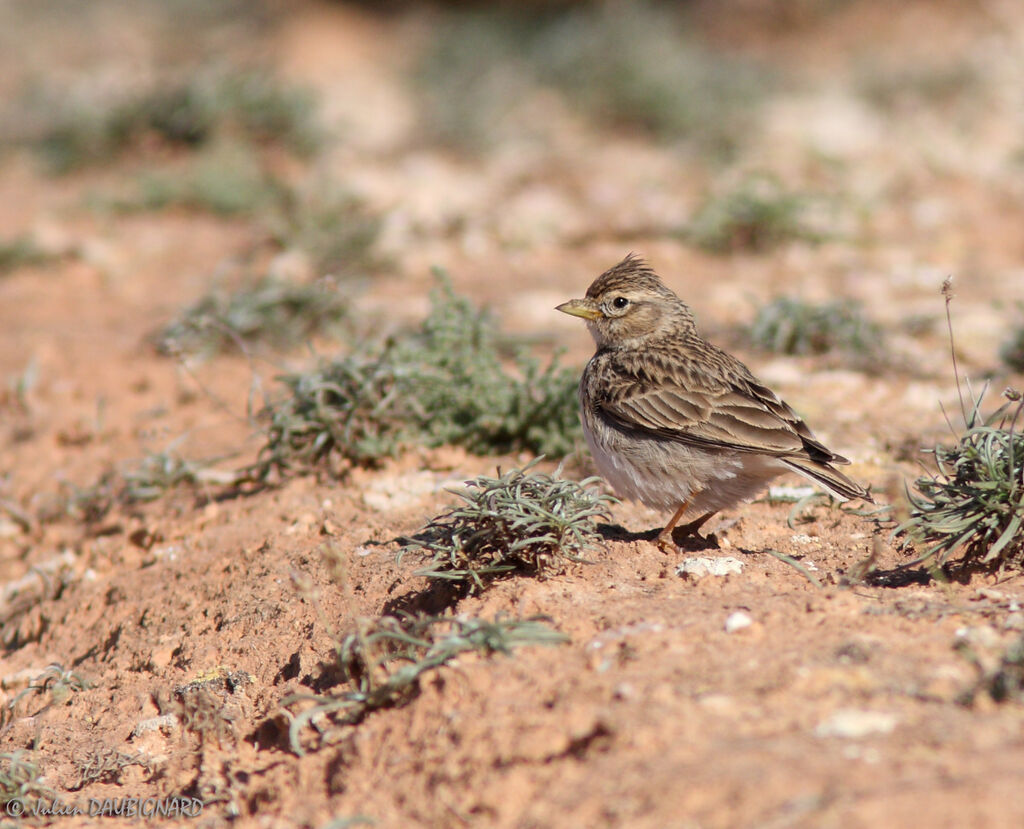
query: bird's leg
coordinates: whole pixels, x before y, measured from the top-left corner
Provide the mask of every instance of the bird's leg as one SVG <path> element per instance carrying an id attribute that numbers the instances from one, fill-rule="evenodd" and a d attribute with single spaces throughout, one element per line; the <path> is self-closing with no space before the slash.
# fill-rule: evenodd
<path id="1" fill-rule="evenodd" d="M 662 551 L 666 552 L 675 547 L 674 541 L 672 535 L 673 530 L 689 506 L 690 499 L 684 501 L 661 532 L 657 537 L 655 543 Z"/>
<path id="2" fill-rule="evenodd" d="M 665 527 L 659 534 L 656 539 L 657 546 L 666 552 L 677 548 L 673 535 L 673 531 L 693 499 L 688 499 L 679 508 Z M 716 513 L 711 511 L 686 524 L 679 528 L 680 536 L 685 537 L 696 534 L 700 527 Z"/>

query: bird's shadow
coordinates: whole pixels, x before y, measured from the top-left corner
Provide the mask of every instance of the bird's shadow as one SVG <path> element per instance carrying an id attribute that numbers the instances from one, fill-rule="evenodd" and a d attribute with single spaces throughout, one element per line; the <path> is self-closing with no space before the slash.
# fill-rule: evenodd
<path id="1" fill-rule="evenodd" d="M 617 524 L 600 524 L 596 530 L 605 541 L 626 542 L 646 541 L 655 544 L 662 529 L 656 528 L 639 532 L 631 531 Z M 702 536 L 698 534 L 681 535 L 674 532 L 673 540 L 680 551 L 691 552 L 719 549 L 719 543 L 717 537 L 712 533 Z"/>

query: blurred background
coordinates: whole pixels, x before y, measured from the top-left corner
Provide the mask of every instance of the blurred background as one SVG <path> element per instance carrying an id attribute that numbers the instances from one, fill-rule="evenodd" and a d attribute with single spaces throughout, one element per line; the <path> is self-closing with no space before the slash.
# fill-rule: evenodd
<path id="1" fill-rule="evenodd" d="M 134 302 L 151 329 L 216 285 L 251 284 L 270 277 L 301 283 L 329 276 L 368 312 L 413 318 L 424 314 L 432 265 L 448 267 L 457 286 L 497 306 L 511 328 L 561 332 L 569 342 L 572 320 L 554 319 L 549 310 L 631 249 L 646 255 L 714 329 L 749 324 L 761 306 L 785 294 L 807 302 L 850 301 L 890 332 L 903 360 L 940 371 L 933 324 L 940 316 L 935 294 L 943 276 L 954 275 L 963 294 L 962 347 L 973 364 L 990 371 L 1011 336 L 1022 283 L 1024 196 L 1024 7 L 1008 0 L 693 0 L 689 2 L 374 3 L 249 1 L 37 2 L 6 0 L 0 12 L 0 269 L 84 268 Z M 30 322 L 8 296 L 2 319 L 13 326 Z M 4 361 L 10 371 L 33 356 L 27 347 Z"/>

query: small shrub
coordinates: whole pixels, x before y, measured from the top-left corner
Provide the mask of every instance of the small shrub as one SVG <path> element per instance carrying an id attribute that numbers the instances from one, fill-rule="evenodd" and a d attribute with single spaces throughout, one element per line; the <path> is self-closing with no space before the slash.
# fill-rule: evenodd
<path id="1" fill-rule="evenodd" d="M 727 253 L 740 251 L 763 252 L 783 243 L 794 240 L 817 242 L 825 237 L 808 222 L 810 200 L 807 196 L 788 191 L 773 177 L 765 175 L 748 176 L 734 188 L 709 197 L 698 210 L 683 233 L 685 237 L 703 249 L 715 253 Z"/>
<path id="2" fill-rule="evenodd" d="M 885 359 L 884 335 L 882 329 L 867 317 L 859 303 L 846 300 L 837 300 L 819 304 L 809 303 L 794 297 L 780 297 L 760 308 L 748 331 L 751 342 L 758 348 L 775 353 L 794 355 L 814 355 L 830 353 L 841 353 L 875 366 Z"/>
<path id="3" fill-rule="evenodd" d="M 496 618 L 492 621 L 474 618 L 422 616 L 385 616 L 362 626 L 339 643 L 338 652 L 339 664 L 348 689 L 328 696 L 296 695 L 284 701 L 287 707 L 310 701 L 314 705 L 293 716 L 290 727 L 290 743 L 295 754 L 304 755 L 300 734 L 313 723 L 322 734 L 325 730 L 323 720 L 328 719 L 337 724 L 355 724 L 373 710 L 405 704 L 415 696 L 421 676 L 443 666 L 462 653 L 509 654 L 514 648 L 525 645 L 553 645 L 567 642 L 567 637 L 543 623 L 539 618 L 520 620 Z"/>
<path id="4" fill-rule="evenodd" d="M 271 237 L 281 248 L 301 250 L 308 258 L 316 274 L 346 275 L 381 264 L 373 256 L 373 247 L 380 233 L 381 223 L 380 217 L 370 212 L 361 200 L 335 187 L 319 186 L 305 192 L 289 191 L 275 212 L 268 220 Z"/>
<path id="5" fill-rule="evenodd" d="M 124 196 L 94 199 L 96 206 L 124 213 L 163 210 L 173 208 L 208 212 L 223 216 L 258 216 L 274 209 L 287 195 L 287 186 L 264 168 L 256 154 L 246 144 L 227 143 L 216 147 L 193 161 L 183 170 L 150 170 L 138 176 L 135 193 Z"/>
<path id="6" fill-rule="evenodd" d="M 40 696 L 44 698 L 43 708 L 61 704 L 72 694 L 90 688 L 90 683 L 78 674 L 56 663 L 48 666 L 44 671 L 29 682 L 28 686 L 8 703 L 8 708 L 13 714 L 18 703 L 27 697 Z"/>
<path id="7" fill-rule="evenodd" d="M 579 483 L 531 471 L 529 466 L 492 477 L 482 476 L 468 482 L 468 491 L 457 493 L 465 503 L 434 519 L 403 546 L 400 555 L 418 549 L 431 556 L 430 565 L 417 573 L 426 577 L 467 583 L 477 590 L 489 579 L 516 570 L 539 572 L 569 561 L 580 561 L 583 550 L 599 540 L 595 518 L 608 516 L 608 507 L 615 500 L 593 488 L 599 479 L 588 479 Z"/>
<path id="8" fill-rule="evenodd" d="M 201 487 L 211 483 L 230 484 L 235 482 L 235 473 L 212 469 L 209 461 L 188 461 L 169 450 L 149 453 L 122 474 L 122 485 L 117 494 L 117 501 L 122 504 L 129 504 L 153 501 L 163 496 L 169 491 L 181 486 Z"/>
<path id="9" fill-rule="evenodd" d="M 123 195 L 91 197 L 91 205 L 99 209 L 125 213 L 171 209 L 205 211 L 222 216 L 254 217 L 270 243 L 282 249 L 301 251 L 316 274 L 350 275 L 381 264 L 372 253 L 381 228 L 381 218 L 369 211 L 361 200 L 335 186 L 320 184 L 310 188 L 293 187 L 271 173 L 251 147 L 236 142 L 221 144 L 193 160 L 183 169 L 150 170 L 137 177 L 134 192 Z"/>
<path id="10" fill-rule="evenodd" d="M 307 154 L 316 148 L 321 136 L 314 122 L 314 100 L 308 91 L 284 86 L 265 71 L 257 71 L 222 74 L 200 74 L 180 82 L 166 84 L 102 104 L 65 102 L 52 107 L 58 112 L 54 123 L 36 140 L 36 147 L 53 172 L 65 173 L 87 165 L 110 161 L 129 149 L 140 145 L 145 137 L 154 136 L 168 144 L 194 148 L 207 144 L 220 136 L 233 136 L 256 142 L 281 144 L 293 152 Z"/>
<path id="11" fill-rule="evenodd" d="M 503 366 L 493 319 L 453 292 L 447 280 L 432 295 L 432 312 L 417 330 L 397 335 L 383 343 L 368 343 L 343 359 L 324 363 L 314 371 L 281 378 L 292 394 L 267 408 L 270 423 L 267 441 L 254 471 L 262 479 L 272 471 L 304 470 L 323 464 L 339 475 L 346 464 L 372 465 L 410 445 L 460 445 L 481 454 L 528 450 L 541 454 L 563 455 L 571 451 L 579 433 L 575 376 L 552 360 L 543 370 L 536 360 L 521 352 L 514 354 L 516 373 L 511 375 Z"/>
<path id="12" fill-rule="evenodd" d="M 42 248 L 39 244 L 31 235 L 27 234 L 0 241 L 0 276 L 23 267 L 45 264 L 56 258 L 54 254 Z"/>
<path id="13" fill-rule="evenodd" d="M 1011 702 L 1024 703 L 1024 634 L 1018 639 L 1011 643 L 1001 657 L 998 666 L 991 670 L 985 670 L 980 660 L 965 646 L 961 647 L 962 652 L 975 665 L 981 676 L 973 687 L 960 696 L 961 704 L 972 705 L 980 693 L 987 694 L 995 703 Z"/>
<path id="14" fill-rule="evenodd" d="M 14 801 L 20 801 L 26 811 L 31 809 L 31 801 L 43 797 L 55 798 L 55 793 L 42 783 L 42 775 L 38 766 L 28 758 L 25 751 L 19 750 L 0 754 L 0 807 L 13 817 L 17 817 L 18 813 L 7 811 L 8 804 Z"/>
<path id="15" fill-rule="evenodd" d="M 1010 392 L 1010 401 L 983 423 L 979 421 L 978 400 L 968 421 L 966 431 L 953 446 L 937 446 L 933 451 L 938 471 L 917 479 L 914 490 L 907 490 L 911 514 L 895 531 L 905 535 L 905 543 L 926 548 L 918 560 L 937 568 L 944 567 L 956 552 L 962 552 L 956 566 L 966 572 L 978 569 L 1024 568 L 1024 442 L 1021 394 Z"/>
<path id="16" fill-rule="evenodd" d="M 858 69 L 855 80 L 857 91 L 867 102 L 890 115 L 902 110 L 920 110 L 924 107 L 938 109 L 964 102 L 977 102 L 983 89 L 984 74 L 975 66 L 966 62 L 949 62 L 939 65 L 926 66 L 916 65 L 911 68 L 899 68 L 881 65 L 876 62 Z"/>
<path id="17" fill-rule="evenodd" d="M 315 335 L 336 333 L 342 328 L 347 316 L 348 300 L 340 290 L 322 282 L 303 284 L 268 276 L 234 292 L 214 291 L 200 299 L 154 336 L 157 349 L 167 355 L 194 354 L 212 355 L 238 347 L 244 348 L 257 343 L 280 349 L 293 348 Z"/>
<path id="18" fill-rule="evenodd" d="M 660 139 L 689 141 L 718 155 L 730 155 L 750 125 L 766 84 L 766 73 L 739 59 L 704 48 L 688 32 L 679 15 L 662 3 L 576 5 L 573 9 L 461 10 L 446 13 L 435 26 L 433 39 L 415 68 L 428 133 L 462 148 L 478 150 L 493 143 L 495 131 L 515 121 L 517 108 L 541 86 L 559 91 L 570 104 L 601 125 L 641 130 Z M 516 128 L 527 131 L 538 128 L 529 118 L 521 118 Z"/>
<path id="19" fill-rule="evenodd" d="M 1000 348 L 1000 356 L 1003 362 L 1007 367 L 1016 372 L 1024 372 L 1024 322 L 1020 322 L 1015 328 Z"/>

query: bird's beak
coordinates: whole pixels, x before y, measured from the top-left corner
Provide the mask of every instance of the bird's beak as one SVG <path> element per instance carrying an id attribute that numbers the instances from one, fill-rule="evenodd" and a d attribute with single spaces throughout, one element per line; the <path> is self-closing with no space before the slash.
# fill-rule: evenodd
<path id="1" fill-rule="evenodd" d="M 595 320 L 603 317 L 604 315 L 599 309 L 594 306 L 591 300 L 587 299 L 574 299 L 555 307 L 557 310 L 570 315 L 580 317 L 589 320 Z"/>

